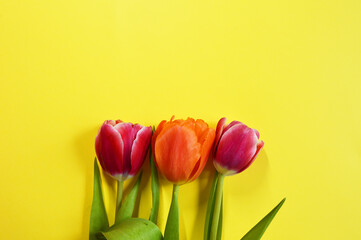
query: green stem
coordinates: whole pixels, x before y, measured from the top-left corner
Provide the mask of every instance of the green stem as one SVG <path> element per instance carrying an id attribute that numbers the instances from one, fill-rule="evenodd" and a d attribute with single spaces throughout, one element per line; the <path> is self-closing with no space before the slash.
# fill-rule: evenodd
<path id="1" fill-rule="evenodd" d="M 211 227 L 212 223 L 214 209 L 215 199 L 215 195 L 217 187 L 218 177 L 219 173 L 216 171 L 214 175 L 208 201 L 205 224 L 204 231 L 204 240 L 209 240 L 210 232 Z"/>
<path id="2" fill-rule="evenodd" d="M 164 235 L 164 240 L 179 240 L 179 212 L 178 201 L 179 185 L 174 184 L 173 187 L 173 191 L 172 200 L 170 208 L 166 225 Z"/>
<path id="3" fill-rule="evenodd" d="M 138 196 L 140 184 L 142 176 L 142 171 L 139 175 L 137 180 L 128 194 L 122 202 L 122 203 L 116 215 L 115 221 L 115 225 L 120 223 L 122 220 L 133 217 L 132 216 L 134 211 L 136 200 Z"/>
<path id="4" fill-rule="evenodd" d="M 157 221 L 159 209 L 159 182 L 157 169 L 153 158 L 152 150 L 151 147 L 149 151 L 149 155 L 151 170 L 151 180 L 152 200 L 152 206 L 150 215 L 149 220 L 156 224 L 157 224 Z M 155 130 L 154 126 L 153 125 L 153 135 Z"/>
<path id="5" fill-rule="evenodd" d="M 120 209 L 121 205 L 123 190 L 123 180 L 118 180 L 117 189 L 117 195 L 116 206 L 115 219 L 117 219 L 117 216 Z"/>
<path id="6" fill-rule="evenodd" d="M 216 194 L 214 210 L 212 222 L 212 225 L 210 235 L 210 240 L 215 240 L 217 239 L 217 235 L 218 229 L 219 220 L 221 209 L 223 190 L 223 183 L 225 175 L 219 174 L 219 178 L 218 178 Z"/>

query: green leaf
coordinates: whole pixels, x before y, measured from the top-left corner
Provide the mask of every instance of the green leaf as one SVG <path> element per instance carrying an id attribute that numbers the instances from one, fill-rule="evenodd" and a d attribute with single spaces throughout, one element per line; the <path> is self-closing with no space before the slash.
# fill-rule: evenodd
<path id="1" fill-rule="evenodd" d="M 163 239 L 162 234 L 158 227 L 151 221 L 139 218 L 128 218 L 121 221 L 116 225 L 112 226 L 109 231 L 100 233 L 97 235 L 98 239 L 107 240 L 159 240 Z"/>
<path id="2" fill-rule="evenodd" d="M 216 172 L 214 176 L 210 192 L 209 196 L 207 209 L 206 216 L 205 224 L 204 229 L 204 240 L 209 240 L 211 226 L 212 224 L 213 215 L 215 200 L 215 196 L 218 178 L 218 172 Z"/>
<path id="3" fill-rule="evenodd" d="M 95 157 L 94 166 L 94 177 L 93 198 L 90 217 L 89 238 L 91 240 L 96 240 L 95 233 L 109 229 L 109 225 L 103 199 L 101 182 L 99 169 L 98 167 L 97 160 Z"/>
<path id="4" fill-rule="evenodd" d="M 273 210 L 269 213 L 258 223 L 240 240 L 260 240 L 263 235 L 265 231 L 277 213 L 282 206 L 286 199 L 285 197 Z"/>
<path id="5" fill-rule="evenodd" d="M 149 154 L 151 170 L 151 180 L 152 200 L 152 207 L 150 215 L 149 220 L 156 224 L 157 224 L 157 220 L 159 208 L 159 182 L 157 169 L 154 162 L 152 151 L 151 147 L 149 153 Z M 153 125 L 153 134 L 155 130 L 154 126 Z"/>
<path id="6" fill-rule="evenodd" d="M 136 200 L 138 195 L 139 189 L 140 184 L 142 176 L 142 173 L 140 173 L 136 183 L 135 183 L 133 187 L 124 201 L 121 206 L 118 213 L 116 215 L 115 224 L 117 224 L 122 220 L 126 219 L 127 218 L 131 218 L 133 214 L 134 209 Z"/>
<path id="7" fill-rule="evenodd" d="M 164 235 L 164 240 L 179 240 L 179 212 L 178 199 L 179 185 L 174 184 L 173 187 L 173 193 L 172 200 L 169 212 Z"/>

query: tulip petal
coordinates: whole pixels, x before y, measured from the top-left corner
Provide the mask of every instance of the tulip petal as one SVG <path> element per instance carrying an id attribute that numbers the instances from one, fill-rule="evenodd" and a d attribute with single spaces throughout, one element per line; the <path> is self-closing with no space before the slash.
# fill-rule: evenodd
<path id="1" fill-rule="evenodd" d="M 170 181 L 174 183 L 182 183 L 186 182 L 200 157 L 200 150 L 201 146 L 194 131 L 185 126 L 175 125 L 173 122 L 166 125 L 156 138 L 154 150 L 156 162 L 160 172 Z"/>
<path id="2" fill-rule="evenodd" d="M 116 121 L 112 120 L 106 120 L 105 119 L 104 124 L 112 125 L 110 126 L 115 126 L 116 125 Z"/>
<path id="3" fill-rule="evenodd" d="M 259 139 L 260 135 L 258 131 L 255 129 L 252 130 L 255 132 L 255 133 L 258 139 Z"/>
<path id="4" fill-rule="evenodd" d="M 163 129 L 166 123 L 166 120 L 162 120 L 164 121 L 161 121 L 154 133 L 152 137 L 152 147 L 153 153 L 154 155 L 154 151 L 155 143 L 156 139 L 159 134 Z"/>
<path id="5" fill-rule="evenodd" d="M 134 175 L 137 174 L 143 163 L 147 152 L 149 147 L 151 136 L 152 138 L 152 128 L 150 127 L 142 127 L 137 133 L 131 149 L 131 168 L 130 175 Z"/>
<path id="6" fill-rule="evenodd" d="M 198 119 L 195 122 L 194 129 L 196 134 L 198 138 L 198 142 L 202 144 L 208 135 L 208 131 L 209 129 L 208 124 L 203 121 L 204 120 Z"/>
<path id="7" fill-rule="evenodd" d="M 238 171 L 238 173 L 243 171 L 249 167 L 251 165 L 258 155 L 260 151 L 263 147 L 264 146 L 264 142 L 263 141 L 259 141 L 257 144 L 257 148 L 256 152 L 250 161 L 242 168 Z M 259 133 L 258 136 L 259 138 Z"/>
<path id="8" fill-rule="evenodd" d="M 231 128 L 237 125 L 246 125 L 241 122 L 237 121 L 233 121 L 225 127 L 223 131 L 223 133 L 224 133 L 230 129 Z"/>
<path id="9" fill-rule="evenodd" d="M 217 148 L 216 156 L 216 160 L 219 165 L 224 168 L 238 172 L 240 170 L 246 165 L 255 154 L 257 149 L 257 145 L 258 139 L 256 135 L 252 129 L 241 123 L 238 122 L 233 124 L 234 125 L 227 129 L 225 129 Z"/>
<path id="10" fill-rule="evenodd" d="M 226 123 L 227 119 L 224 117 L 220 119 L 217 124 L 216 130 L 216 134 L 214 143 L 213 152 L 215 152 L 218 145 L 220 139 L 223 132 L 223 130 L 226 125 Z"/>
<path id="11" fill-rule="evenodd" d="M 96 137 L 95 144 L 95 148 L 97 156 L 102 167 L 107 173 L 113 176 L 119 174 L 123 173 L 123 166 L 124 156 L 123 158 L 124 146 L 123 141 L 120 134 L 111 125 L 107 124 L 103 124 Z"/>
<path id="12" fill-rule="evenodd" d="M 190 174 L 190 179 L 187 181 L 189 182 L 194 180 L 200 175 L 204 168 L 207 162 L 210 152 L 212 146 L 215 138 L 215 130 L 213 129 L 208 129 L 208 131 L 206 131 L 206 135 L 204 138 L 204 140 L 201 146 L 201 157 L 200 159 L 196 165 L 191 175 Z"/>
<path id="13" fill-rule="evenodd" d="M 119 123 L 114 127 L 119 133 L 122 138 L 124 146 L 124 150 L 123 154 L 124 158 L 123 163 L 123 172 L 124 174 L 128 174 L 130 170 L 131 167 L 130 162 L 130 156 L 132 143 L 134 138 L 133 139 L 132 132 L 132 124 L 130 123 Z"/>
<path id="14" fill-rule="evenodd" d="M 133 125 L 132 123 L 122 123 L 115 124 L 114 128 L 118 131 L 121 136 L 123 140 L 124 148 L 124 152 L 123 154 L 124 158 L 123 165 L 123 170 L 124 174 L 128 174 L 131 170 L 131 151 L 134 139 L 135 139 L 137 133 L 142 127 L 141 125 L 137 124 Z"/>

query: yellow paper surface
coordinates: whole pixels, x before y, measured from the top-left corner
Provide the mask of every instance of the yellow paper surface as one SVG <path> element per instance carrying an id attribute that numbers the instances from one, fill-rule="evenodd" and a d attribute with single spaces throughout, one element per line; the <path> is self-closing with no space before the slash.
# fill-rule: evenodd
<path id="1" fill-rule="evenodd" d="M 14 1 L 0 0 L 0 158 L 0 239 L 87 239 L 92 192 L 94 141 L 98 129 L 104 119 L 117 119 L 149 125 L 157 125 L 162 119 L 191 117 L 205 119 L 213 128 L 221 117 L 241 121 L 259 131 L 265 146 L 254 164 L 242 174 L 226 178 L 224 185 L 224 223 L 223 240 L 239 239 L 285 196 L 286 202 L 265 234 L 264 239 L 280 240 L 331 239 L 361 239 L 361 127 L 360 95 L 361 85 L 361 2 L 356 0 L 336 1 L 222 1 L 96 0 Z M 182 240 L 202 239 L 204 219 L 212 169 L 210 164 L 198 180 L 180 188 L 180 227 Z M 138 216 L 145 218 L 149 216 L 151 201 L 148 164 L 146 165 Z M 164 228 L 170 201 L 171 185 L 162 179 L 160 218 L 160 227 Z M 114 219 L 114 186 L 109 178 L 105 178 L 106 205 L 110 219 Z"/>

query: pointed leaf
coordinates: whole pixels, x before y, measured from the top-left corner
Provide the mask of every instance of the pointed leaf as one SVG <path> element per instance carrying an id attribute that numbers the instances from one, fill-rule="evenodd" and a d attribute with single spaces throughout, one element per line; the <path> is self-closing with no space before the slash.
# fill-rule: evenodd
<path id="1" fill-rule="evenodd" d="M 136 200 L 138 195 L 139 189 L 140 184 L 142 176 L 142 172 L 141 172 L 136 182 L 126 198 L 122 204 L 119 211 L 116 216 L 115 223 L 116 224 L 117 224 L 122 220 L 126 219 L 127 218 L 131 218 L 133 214 L 134 209 Z"/>
<path id="2" fill-rule="evenodd" d="M 149 153 L 149 154 L 151 170 L 151 179 L 152 199 L 152 207 L 149 220 L 156 224 L 157 222 L 158 213 L 159 209 L 159 182 L 157 169 L 154 162 L 152 151 L 151 147 Z M 153 125 L 153 134 L 155 130 Z"/>
<path id="3" fill-rule="evenodd" d="M 218 178 L 218 172 L 216 172 L 214 176 L 210 192 L 209 196 L 207 209 L 206 216 L 205 224 L 204 229 L 204 240 L 209 240 L 211 226 L 212 224 L 213 215 L 215 200 L 215 196 Z"/>
<path id="4" fill-rule="evenodd" d="M 95 157 L 94 166 L 94 178 L 93 197 L 90 220 L 89 235 L 89 239 L 91 240 L 96 239 L 95 234 L 96 233 L 98 232 L 107 230 L 109 227 L 109 225 L 103 199 L 101 182 L 99 168 L 97 163 L 97 159 Z"/>
<path id="5" fill-rule="evenodd" d="M 138 218 L 128 218 L 121 221 L 116 225 L 112 226 L 109 231 L 100 233 L 97 235 L 98 239 L 103 240 L 118 240 L 122 239 L 127 240 L 127 239 L 132 240 L 163 240 L 162 234 L 158 227 L 152 222 L 144 219 Z"/>
<path id="6" fill-rule="evenodd" d="M 260 240 L 263 235 L 265 231 L 273 219 L 274 217 L 282 206 L 286 199 L 285 197 L 273 210 L 269 213 L 258 223 L 240 240 Z"/>

